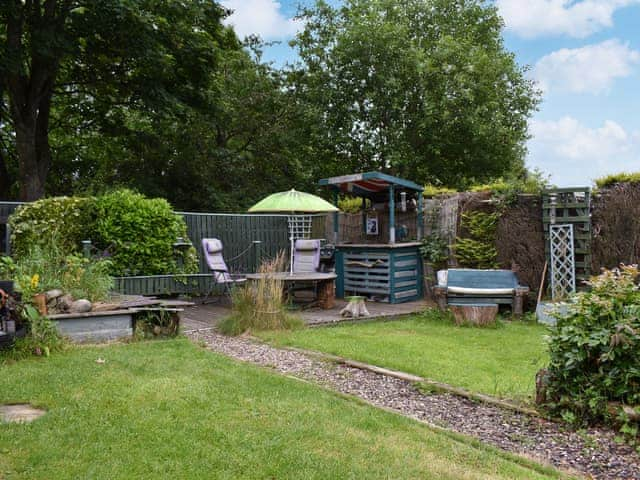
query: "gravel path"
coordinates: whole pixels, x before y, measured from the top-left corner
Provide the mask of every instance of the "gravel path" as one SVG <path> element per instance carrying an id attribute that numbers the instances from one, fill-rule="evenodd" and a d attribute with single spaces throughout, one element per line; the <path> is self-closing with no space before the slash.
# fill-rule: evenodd
<path id="1" fill-rule="evenodd" d="M 532 417 L 448 394 L 422 394 L 409 382 L 363 370 L 327 362 L 300 352 L 280 349 L 245 338 L 223 336 L 210 330 L 187 333 L 194 341 L 205 342 L 209 349 L 236 359 L 272 368 L 279 372 L 312 381 L 337 391 L 359 397 L 373 405 L 392 409 L 409 417 L 471 436 L 508 451 L 520 454 L 562 468 L 581 472 L 596 479 L 640 479 L 640 456 L 629 446 L 616 444 L 612 431 L 592 429 L 579 433 L 567 430 L 563 426 L 540 418 Z"/>

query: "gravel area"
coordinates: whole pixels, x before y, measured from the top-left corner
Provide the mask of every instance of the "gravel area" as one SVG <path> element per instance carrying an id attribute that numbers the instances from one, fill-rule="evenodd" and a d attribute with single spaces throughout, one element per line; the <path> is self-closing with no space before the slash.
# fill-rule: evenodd
<path id="1" fill-rule="evenodd" d="M 373 405 L 388 408 L 415 419 L 477 438 L 487 443 L 511 452 L 520 454 L 563 469 L 580 472 L 589 478 L 600 479 L 640 479 L 640 456 L 630 447 L 616 443 L 613 432 L 603 429 L 591 429 L 579 432 L 571 431 L 556 423 L 448 394 L 422 394 L 410 382 L 360 369 L 327 362 L 300 352 L 276 348 L 247 338 L 237 337 L 227 337 L 208 330 L 187 334 L 194 341 L 205 342 L 209 349 L 236 359 L 272 368 L 281 373 L 303 378 L 340 392 L 359 397 Z"/>

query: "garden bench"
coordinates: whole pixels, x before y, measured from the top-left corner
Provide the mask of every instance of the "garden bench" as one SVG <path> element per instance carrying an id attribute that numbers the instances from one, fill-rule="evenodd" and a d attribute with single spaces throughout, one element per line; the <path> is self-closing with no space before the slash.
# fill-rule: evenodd
<path id="1" fill-rule="evenodd" d="M 523 315 L 524 302 L 529 292 L 529 287 L 520 285 L 514 272 L 509 270 L 452 269 L 438 271 L 438 285 L 433 290 L 439 307 L 444 310 L 450 305 L 489 304 L 510 304 L 514 315 Z"/>

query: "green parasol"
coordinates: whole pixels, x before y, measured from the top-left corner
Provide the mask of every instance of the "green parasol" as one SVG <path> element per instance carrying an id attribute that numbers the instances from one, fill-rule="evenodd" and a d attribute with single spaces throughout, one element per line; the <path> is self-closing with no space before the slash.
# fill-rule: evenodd
<path id="1" fill-rule="evenodd" d="M 273 213 L 282 212 L 286 213 L 290 212 L 311 213 L 334 212 L 339 210 L 338 208 L 320 197 L 309 193 L 301 192 L 291 189 L 291 190 L 272 194 L 257 203 L 250 208 L 247 212 L 254 213 Z"/>
<path id="2" fill-rule="evenodd" d="M 272 194 L 257 203 L 247 211 L 251 213 L 288 213 L 288 220 L 289 238 L 291 243 L 290 252 L 290 263 L 291 273 L 293 273 L 293 257 L 294 243 L 295 239 L 307 237 L 311 233 L 312 219 L 311 214 L 336 212 L 340 210 L 330 203 L 315 195 L 290 189 L 292 190 Z"/>

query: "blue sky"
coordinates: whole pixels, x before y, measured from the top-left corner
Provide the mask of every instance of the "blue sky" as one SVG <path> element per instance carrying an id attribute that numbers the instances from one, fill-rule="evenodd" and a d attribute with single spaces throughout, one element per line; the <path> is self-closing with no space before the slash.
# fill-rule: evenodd
<path id="1" fill-rule="evenodd" d="M 544 91 L 543 103 L 530 122 L 531 139 L 528 145 L 527 165 L 531 168 L 537 167 L 551 176 L 554 183 L 560 186 L 589 185 L 597 177 L 622 171 L 640 171 L 640 0 L 494 0 L 506 24 L 504 35 L 506 47 L 515 53 L 519 63 L 531 66 L 530 74 Z M 224 5 L 235 11 L 228 21 L 233 24 L 240 36 L 256 33 L 266 40 L 282 42 L 267 49 L 264 57 L 279 64 L 295 60 L 295 54 L 286 42 L 302 27 L 292 20 L 299 4 L 310 4 L 313 0 L 221 0 Z"/>

